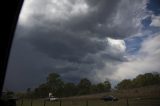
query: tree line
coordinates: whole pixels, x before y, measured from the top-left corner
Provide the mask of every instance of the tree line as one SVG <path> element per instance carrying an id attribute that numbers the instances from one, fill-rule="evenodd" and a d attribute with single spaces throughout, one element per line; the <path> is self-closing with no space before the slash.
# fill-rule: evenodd
<path id="1" fill-rule="evenodd" d="M 131 80 L 132 79 L 126 79 L 122 80 L 120 83 L 119 82 L 115 88 L 120 89 L 118 90 L 127 89 L 136 88 L 148 86 L 153 85 L 160 85 L 160 74 L 158 73 L 144 73 L 146 74 L 141 74 L 139 75 L 135 78 Z"/>
<path id="2" fill-rule="evenodd" d="M 49 74 L 46 80 L 46 83 L 41 84 L 36 88 L 32 90 L 30 89 L 32 88 L 27 88 L 27 90 L 25 94 L 22 95 L 29 98 L 39 98 L 48 97 L 49 92 L 51 92 L 54 96 L 58 97 L 62 97 L 77 96 L 91 94 L 99 93 L 108 92 L 111 90 L 111 83 L 107 80 L 103 82 L 96 84 L 92 84 L 90 80 L 86 78 L 81 79 L 77 84 L 69 82 L 67 82 L 67 83 L 62 80 L 59 74 L 55 73 L 50 73 L 52 74 Z M 151 85 L 160 85 L 160 74 L 158 73 L 144 73 L 146 74 L 141 74 L 132 79 L 125 79 L 119 82 L 115 87 L 118 90 L 122 90 L 136 88 L 143 87 Z"/>
<path id="3" fill-rule="evenodd" d="M 105 92 L 109 92 L 111 89 L 111 83 L 107 80 L 103 82 L 96 84 L 92 84 L 90 80 L 86 78 L 81 79 L 78 84 L 73 83 L 69 82 L 67 82 L 67 83 L 62 80 L 59 74 L 55 73 L 50 73 L 52 74 L 49 74 L 46 80 L 46 83 L 44 83 L 40 85 L 36 88 L 32 90 L 30 89 L 32 88 L 27 88 L 27 93 L 26 91 L 25 97 L 32 98 L 30 97 L 37 98 L 44 97 L 48 97 L 49 92 L 51 92 L 54 96 L 59 97 L 60 97 L 77 96 L 89 94 L 100 93 Z"/>

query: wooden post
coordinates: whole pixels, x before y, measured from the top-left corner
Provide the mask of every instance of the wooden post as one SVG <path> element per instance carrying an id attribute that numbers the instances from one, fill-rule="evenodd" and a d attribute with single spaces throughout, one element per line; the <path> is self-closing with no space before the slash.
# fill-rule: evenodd
<path id="1" fill-rule="evenodd" d="M 33 101 L 32 100 L 31 98 L 31 106 L 32 106 Z"/>
<path id="2" fill-rule="evenodd" d="M 86 102 L 86 106 L 88 106 L 88 99 Z"/>
<path id="3" fill-rule="evenodd" d="M 128 99 L 127 97 L 127 106 L 129 106 Z"/>
<path id="4" fill-rule="evenodd" d="M 44 100 L 44 106 L 46 105 L 46 100 Z"/>
<path id="5" fill-rule="evenodd" d="M 60 106 L 62 105 L 61 101 L 62 102 L 60 99 Z"/>
<path id="6" fill-rule="evenodd" d="M 21 106 L 23 105 L 23 99 L 22 97 Z"/>

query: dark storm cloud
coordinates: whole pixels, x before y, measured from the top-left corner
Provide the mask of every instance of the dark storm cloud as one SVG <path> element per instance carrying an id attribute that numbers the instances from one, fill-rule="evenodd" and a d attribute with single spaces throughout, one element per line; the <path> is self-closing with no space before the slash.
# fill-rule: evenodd
<path id="1" fill-rule="evenodd" d="M 28 41 L 32 43 L 36 49 L 40 51 L 45 53 L 46 54 L 50 57 L 56 59 L 62 59 L 75 62 L 80 62 L 81 59 L 88 53 L 95 53 L 97 52 L 105 49 L 105 45 L 103 43 L 95 42 L 86 37 L 84 37 L 85 35 L 80 36 L 80 34 L 66 31 L 64 30 L 50 30 L 47 32 L 42 29 L 39 30 L 41 31 L 35 32 L 40 29 L 34 29 L 34 31 L 30 33 L 33 34 L 35 34 L 29 38 L 28 37 Z"/>
<path id="2" fill-rule="evenodd" d="M 134 29 L 135 26 L 130 25 L 126 23 L 127 27 L 126 29 L 121 29 L 121 24 L 116 26 L 111 29 L 107 26 L 111 20 L 111 22 L 113 21 L 113 17 L 121 13 L 117 13 L 120 6 L 125 6 L 125 2 L 124 4 L 119 1 L 109 1 L 103 0 L 98 2 L 93 0 L 88 0 L 87 2 L 89 6 L 89 10 L 93 10 L 88 12 L 88 14 L 84 15 L 79 15 L 76 17 L 71 17 L 69 20 L 56 22 L 51 20 L 47 20 L 44 16 L 44 14 L 33 15 L 32 18 L 36 20 L 37 20 L 38 18 L 39 22 L 38 26 L 34 26 L 28 34 L 31 36 L 27 38 L 36 48 L 38 50 L 42 52 L 44 52 L 51 57 L 57 59 L 64 59 L 75 62 L 80 62 L 81 60 L 86 54 L 91 53 L 96 53 L 100 51 L 104 50 L 106 45 L 101 42 L 92 41 L 91 38 L 95 37 L 95 38 L 110 36 L 112 37 L 117 36 L 118 38 L 122 38 L 127 35 L 135 31 L 131 31 L 129 30 L 134 30 L 140 27 L 138 27 Z M 122 7 L 122 13 L 128 13 L 129 11 L 124 10 L 124 7 Z M 136 4 L 138 2 L 134 2 L 130 1 L 132 4 Z M 128 19 L 129 22 L 133 20 L 133 16 L 131 19 Z M 127 18 L 129 17 L 123 17 L 125 18 L 123 19 Z M 119 27 L 117 28 L 115 30 L 115 27 Z M 121 33 L 117 32 L 120 31 Z M 134 10 L 133 13 L 134 15 Z"/>
<path id="3" fill-rule="evenodd" d="M 90 31 L 94 33 L 98 33 L 99 36 L 106 36 L 106 31 L 107 29 L 99 30 L 103 28 L 98 28 L 98 25 L 103 25 L 108 21 L 109 21 L 110 16 L 116 11 L 117 10 L 115 10 L 119 1 L 114 0 L 110 1 L 103 0 L 99 1 L 93 0 L 87 0 L 87 2 L 91 10 L 93 9 L 93 11 L 89 12 L 87 15 L 78 17 L 76 18 L 72 17 L 74 18 L 66 24 L 69 25 L 72 30 L 81 31 Z M 104 31 L 102 30 L 106 30 Z"/>
<path id="4" fill-rule="evenodd" d="M 110 37 L 122 39 L 133 34 L 137 33 L 141 27 L 140 22 L 144 12 L 143 7 L 144 5 L 142 1 L 138 0 L 128 0 L 130 1 L 122 0 L 79 0 L 70 0 L 65 2 L 59 1 L 54 0 L 54 3 L 49 0 L 41 0 L 37 1 L 33 1 L 28 3 L 28 7 L 22 11 L 15 35 L 15 39 L 13 45 L 12 53 L 9 64 L 8 73 L 6 81 L 6 85 L 15 86 L 14 89 L 24 89 L 27 87 L 32 87 L 39 84 L 44 81 L 47 75 L 52 72 L 57 72 L 67 81 L 77 82 L 81 78 L 86 77 L 90 79 L 94 82 L 97 82 L 105 79 L 106 77 L 115 73 L 116 65 L 121 62 L 126 61 L 124 57 L 124 51 L 120 52 L 122 48 L 116 45 L 109 44 L 109 43 L 105 38 Z M 125 45 L 121 45 L 122 42 L 113 41 L 120 45 L 125 47 Z M 110 49 L 115 49 L 113 53 L 108 51 L 113 51 Z M 14 70 L 14 75 L 10 73 Z M 18 77 L 12 81 L 13 77 Z M 17 80 L 22 79 L 24 80 Z"/>
<path id="5" fill-rule="evenodd" d="M 32 12 L 31 16 L 27 16 L 29 17 L 31 22 L 30 24 L 33 24 L 37 26 L 42 25 L 46 27 L 48 27 L 56 29 L 61 29 L 73 31 L 78 33 L 87 32 L 91 33 L 92 36 L 100 37 L 104 37 L 109 36 L 117 38 L 123 38 L 127 36 L 129 36 L 138 32 L 138 30 L 142 27 L 141 25 L 141 21 L 142 19 L 145 15 L 145 2 L 144 0 L 138 1 L 140 0 L 131 0 L 127 1 L 123 0 L 103 0 L 99 1 L 93 0 L 81 0 L 83 3 L 79 2 L 80 0 L 72 1 L 67 1 L 67 3 L 66 4 L 61 1 L 56 1 L 57 3 L 58 4 L 59 3 L 61 7 L 57 7 L 58 5 L 55 5 L 56 3 L 52 3 L 50 1 L 46 0 L 46 4 L 41 0 L 38 2 L 34 1 L 30 7 L 33 5 L 36 7 L 32 8 L 31 7 Z M 79 9 L 75 16 L 72 12 L 75 8 L 73 7 L 74 5 L 78 7 L 78 3 L 81 4 L 81 8 L 85 8 L 83 5 L 87 5 L 87 9 Z M 47 2 L 51 3 L 49 4 L 54 6 L 49 6 Z M 42 4 L 43 4 L 43 8 L 40 8 Z M 85 13 L 83 15 L 83 12 L 87 12 Z M 24 14 L 24 18 L 25 16 L 27 14 Z M 39 9 L 39 11 L 36 10 Z M 61 9 L 62 6 L 62 11 Z M 54 12 L 51 11 L 53 10 Z"/>
<path id="6" fill-rule="evenodd" d="M 25 90 L 27 86 L 28 87 L 33 87 L 37 86 L 39 81 L 42 82 L 45 80 L 43 79 L 47 76 L 44 76 L 44 72 L 41 69 L 42 64 L 45 64 L 46 66 L 45 59 L 41 60 L 42 58 L 39 57 L 43 57 L 43 54 L 33 51 L 32 50 L 32 46 L 30 45 L 24 40 L 23 39 L 19 40 L 15 39 L 16 44 L 13 44 L 12 51 L 9 62 L 6 76 L 5 85 L 7 85 L 8 86 L 4 87 L 5 89 L 16 90 Z M 39 73 L 41 73 L 41 76 L 39 76 Z M 41 61 L 36 61 L 40 59 Z"/>

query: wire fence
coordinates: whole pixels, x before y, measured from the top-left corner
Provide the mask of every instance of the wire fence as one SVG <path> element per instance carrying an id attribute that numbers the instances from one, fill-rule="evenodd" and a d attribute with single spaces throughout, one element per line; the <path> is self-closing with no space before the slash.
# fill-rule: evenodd
<path id="1" fill-rule="evenodd" d="M 41 99 L 21 99 L 16 101 L 17 105 L 18 106 L 160 106 L 160 99 L 121 99 L 117 101 L 111 101 L 95 100 L 66 100 L 52 101 L 48 101 Z"/>

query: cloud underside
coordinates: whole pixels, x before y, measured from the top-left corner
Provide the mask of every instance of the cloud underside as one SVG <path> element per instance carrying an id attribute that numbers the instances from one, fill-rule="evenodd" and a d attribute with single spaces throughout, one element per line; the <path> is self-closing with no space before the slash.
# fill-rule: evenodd
<path id="1" fill-rule="evenodd" d="M 159 66 L 155 64 L 156 66 L 152 68 L 147 68 L 151 66 L 149 63 L 157 62 L 158 58 L 157 57 L 159 53 L 159 46 L 158 41 L 154 41 L 159 38 L 158 33 L 156 39 L 153 37 L 149 39 L 145 40 L 137 54 L 134 58 L 130 59 L 130 55 L 126 54 L 126 45 L 124 39 L 140 32 L 143 26 L 141 22 L 146 16 L 146 11 L 147 0 L 100 0 L 102 1 L 94 0 L 44 0 L 26 0 L 20 15 L 19 21 L 16 32 L 9 63 L 8 68 L 8 72 L 6 80 L 6 86 L 15 89 L 25 89 L 25 87 L 30 86 L 34 87 L 42 82 L 44 82 L 47 75 L 52 72 L 56 72 L 60 74 L 65 81 L 78 82 L 82 78 L 87 77 L 92 81 L 96 83 L 97 82 L 103 81 L 107 78 L 111 80 L 116 80 L 118 81 L 122 79 L 131 77 L 140 73 L 152 71 L 158 71 Z M 145 46 L 150 47 L 152 50 L 147 51 Z M 157 53 L 156 56 L 152 54 Z"/>

